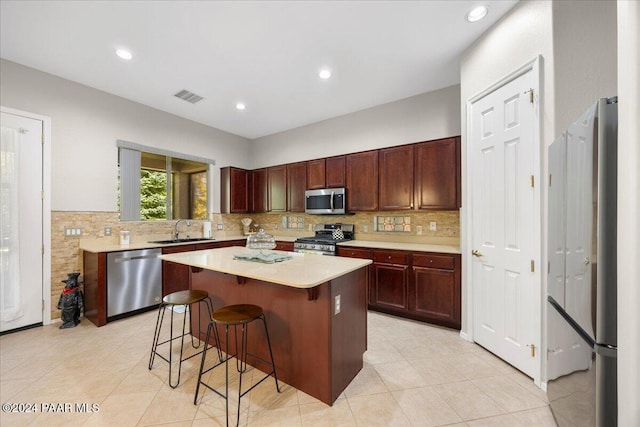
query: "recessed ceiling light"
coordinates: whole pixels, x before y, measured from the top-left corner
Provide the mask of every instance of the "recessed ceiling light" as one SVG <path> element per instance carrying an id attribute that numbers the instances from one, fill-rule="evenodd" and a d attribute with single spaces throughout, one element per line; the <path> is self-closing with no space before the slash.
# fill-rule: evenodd
<path id="1" fill-rule="evenodd" d="M 129 51 L 125 49 L 117 49 L 115 52 L 117 56 L 125 60 L 131 60 L 132 58 L 132 53 Z"/>
<path id="2" fill-rule="evenodd" d="M 488 8 L 485 6 L 478 6 L 469 12 L 466 16 L 466 20 L 469 22 L 476 22 L 484 18 L 488 13 Z"/>
<path id="3" fill-rule="evenodd" d="M 319 71 L 319 74 L 318 74 L 321 79 L 329 79 L 331 76 L 331 71 L 327 69 L 323 69 Z"/>
<path id="4" fill-rule="evenodd" d="M 238 110 L 244 110 L 246 109 L 246 105 L 243 103 L 237 103 L 235 107 Z"/>

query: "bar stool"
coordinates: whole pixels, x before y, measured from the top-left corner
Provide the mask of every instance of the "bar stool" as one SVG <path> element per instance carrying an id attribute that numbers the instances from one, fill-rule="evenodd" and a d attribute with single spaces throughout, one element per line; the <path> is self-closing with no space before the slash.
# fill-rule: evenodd
<path id="1" fill-rule="evenodd" d="M 182 362 L 200 354 L 207 348 L 208 340 L 205 342 L 204 349 L 183 359 L 184 341 L 185 335 L 191 335 L 191 344 L 194 349 L 200 348 L 200 341 L 196 344 L 193 337 L 191 328 L 192 314 L 191 306 L 196 303 L 200 312 L 201 304 L 204 304 L 210 318 L 213 310 L 211 299 L 206 291 L 200 290 L 183 290 L 166 295 L 163 299 L 159 306 L 158 314 L 148 368 L 152 369 L 154 361 L 156 355 L 169 363 L 169 384 L 171 388 L 175 388 L 179 385 L 180 379 Z M 180 355 L 178 363 L 178 378 L 174 385 L 172 381 L 173 353 L 173 341 L 180 338 L 181 339 L 180 348 Z M 174 312 L 173 308 L 178 306 L 184 307 L 184 313 L 182 325 L 182 334 L 174 337 Z M 159 342 L 165 311 L 167 308 L 171 308 L 170 324 L 170 336 L 168 340 Z M 169 353 L 168 358 L 158 352 L 158 347 L 169 342 Z M 187 310 L 189 313 L 189 331 L 185 333 Z M 200 321 L 199 323 L 199 331 L 201 334 Z"/>
<path id="2" fill-rule="evenodd" d="M 272 375 L 275 380 L 277 393 L 281 392 L 279 385 L 265 316 L 260 306 L 248 304 L 241 304 L 222 307 L 214 311 L 208 327 L 205 343 L 208 343 L 212 328 L 216 336 L 216 324 L 224 325 L 225 329 L 226 357 L 222 359 L 219 353 L 219 362 L 208 369 L 204 370 L 207 348 L 202 353 L 202 360 L 194 400 L 196 406 L 199 390 L 201 384 L 225 399 L 226 403 L 226 413 L 227 427 L 229 423 L 228 415 L 229 407 L 229 359 L 236 357 L 236 368 L 239 373 L 238 404 L 236 426 L 239 422 L 240 412 L 240 400 L 243 396 Z M 271 365 L 272 371 L 248 389 L 242 393 L 242 375 L 247 369 L 246 358 L 248 354 L 247 347 L 248 324 L 258 319 L 262 320 L 267 341 L 271 361 L 265 360 L 251 353 L 251 356 Z M 202 375 L 225 363 L 225 394 L 220 393 L 202 380 Z M 234 326 L 235 345 L 236 354 L 229 355 L 229 326 Z M 238 325 L 242 328 L 241 332 L 240 347 L 238 347 L 238 338 L 237 329 Z M 219 340 L 216 341 L 220 354 Z"/>

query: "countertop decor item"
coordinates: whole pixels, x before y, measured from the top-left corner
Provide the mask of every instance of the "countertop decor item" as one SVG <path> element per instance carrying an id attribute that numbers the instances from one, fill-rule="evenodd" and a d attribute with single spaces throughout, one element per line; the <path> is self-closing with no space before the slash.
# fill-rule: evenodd
<path id="1" fill-rule="evenodd" d="M 252 220 L 251 218 L 244 218 L 240 220 L 243 226 L 243 231 L 245 235 L 248 235 L 250 231 L 250 227 Z"/>
<path id="2" fill-rule="evenodd" d="M 270 234 L 265 232 L 264 229 L 260 229 L 257 234 L 250 235 L 247 239 L 246 247 L 250 249 L 254 249 L 259 251 L 264 250 L 275 249 L 276 245 L 274 236 Z"/>

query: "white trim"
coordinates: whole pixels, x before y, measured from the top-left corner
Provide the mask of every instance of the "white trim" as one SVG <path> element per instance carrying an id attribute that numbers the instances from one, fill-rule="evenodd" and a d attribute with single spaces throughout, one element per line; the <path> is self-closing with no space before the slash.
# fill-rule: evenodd
<path id="1" fill-rule="evenodd" d="M 534 157 L 533 162 L 534 178 L 537 185 L 534 194 L 534 210 L 540 213 L 534 216 L 534 233 L 538 235 L 534 249 L 536 269 L 534 279 L 539 291 L 535 295 L 533 303 L 540 308 L 534 316 L 533 323 L 540 326 L 538 330 L 534 330 L 534 339 L 539 350 L 538 355 L 540 361 L 539 368 L 533 378 L 536 385 L 541 386 L 541 378 L 546 351 L 541 345 L 543 328 L 542 322 L 543 296 L 542 272 L 546 270 L 542 251 L 543 231 L 542 226 L 547 223 L 543 218 L 543 209 L 541 197 L 543 191 L 541 153 L 544 148 L 541 142 L 542 111 L 541 82 L 541 55 L 537 56 L 472 97 L 466 100 L 466 136 L 463 146 L 464 159 L 466 163 L 464 185 L 465 190 L 472 188 L 470 180 L 472 167 L 470 150 L 468 146 L 471 135 L 471 112 L 473 104 L 503 86 L 530 71 L 533 71 L 534 87 L 533 145 Z M 472 233 L 471 228 L 473 212 L 471 208 L 472 196 L 470 192 L 463 190 L 464 202 L 461 211 L 461 233 L 462 275 L 463 291 L 462 289 L 463 306 L 467 310 L 462 314 L 466 319 L 466 331 L 460 333 L 461 338 L 474 342 L 473 305 L 473 295 L 471 284 L 472 259 L 469 255 L 472 247 Z"/>
<path id="2" fill-rule="evenodd" d="M 23 111 L 11 108 L 0 106 L 0 111 L 6 113 L 20 116 L 41 121 L 44 141 L 42 148 L 42 177 L 43 181 L 42 186 L 44 194 L 42 205 L 42 236 L 44 248 L 43 260 L 42 283 L 43 298 L 44 302 L 43 315 L 43 325 L 47 325 L 51 324 L 51 309 L 52 305 L 51 296 L 51 147 L 52 143 L 51 132 L 51 119 L 50 117 Z"/>

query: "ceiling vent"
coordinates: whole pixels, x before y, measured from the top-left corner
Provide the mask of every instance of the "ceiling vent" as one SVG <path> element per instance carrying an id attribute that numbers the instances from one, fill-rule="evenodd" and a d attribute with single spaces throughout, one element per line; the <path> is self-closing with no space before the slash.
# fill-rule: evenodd
<path id="1" fill-rule="evenodd" d="M 203 97 L 186 90 L 182 90 L 177 93 L 174 96 L 191 103 L 194 104 L 204 99 Z"/>

